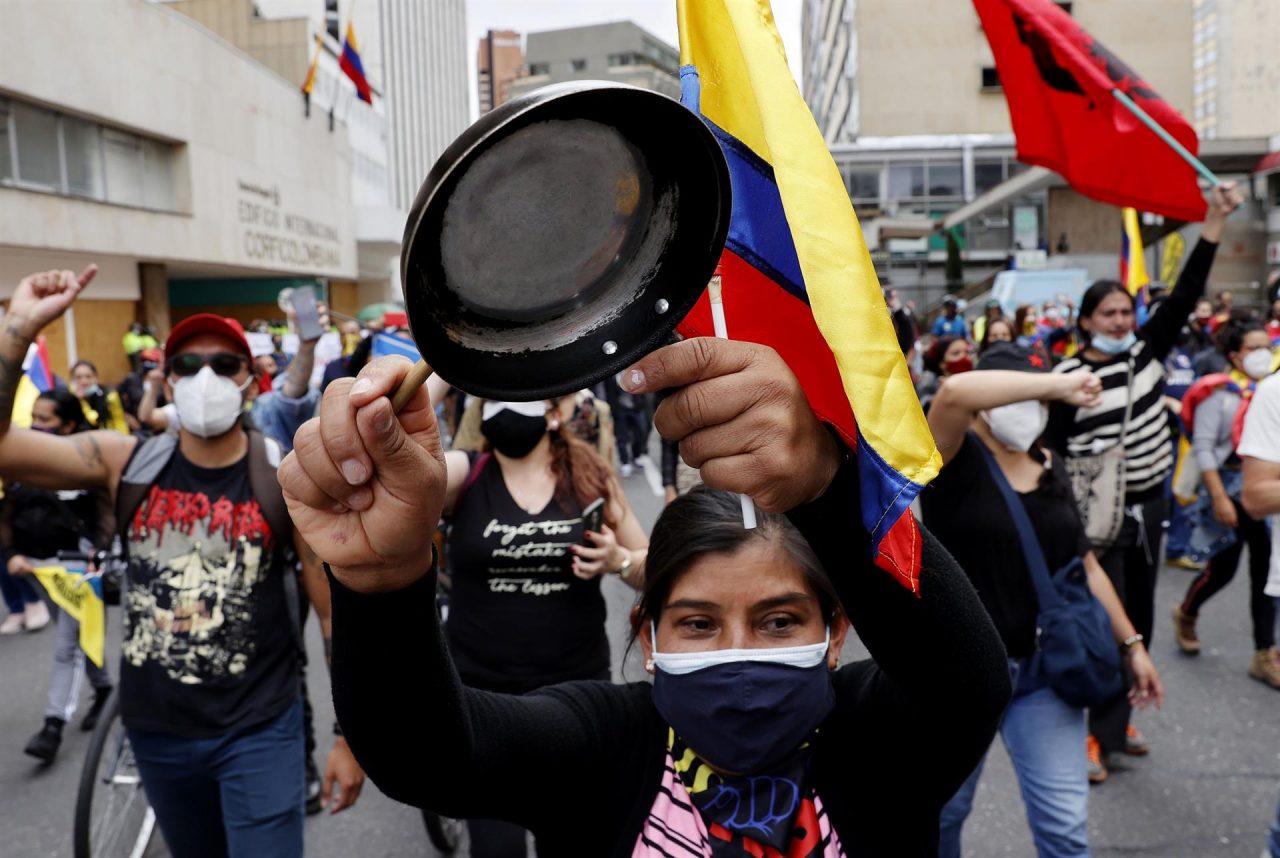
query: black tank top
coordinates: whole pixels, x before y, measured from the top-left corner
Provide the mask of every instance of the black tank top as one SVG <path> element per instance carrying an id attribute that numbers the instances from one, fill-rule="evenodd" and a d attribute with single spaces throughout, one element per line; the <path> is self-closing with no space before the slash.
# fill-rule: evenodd
<path id="1" fill-rule="evenodd" d="M 541 512 L 531 515 L 520 508 L 509 494 L 498 461 L 490 458 L 461 498 L 454 513 L 449 548 L 453 590 L 446 627 L 452 655 L 463 680 L 470 686 L 515 694 L 567 680 L 593 678 L 608 674 L 610 653 L 604 626 L 606 613 L 599 578 L 585 581 L 573 576 L 570 545 L 582 542 L 582 520 L 577 505 L 567 511 L 553 498 Z"/>

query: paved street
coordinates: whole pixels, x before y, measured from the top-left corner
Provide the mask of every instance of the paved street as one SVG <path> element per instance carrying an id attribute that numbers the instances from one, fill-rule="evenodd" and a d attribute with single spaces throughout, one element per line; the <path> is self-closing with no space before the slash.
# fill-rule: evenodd
<path id="1" fill-rule="evenodd" d="M 1164 712 L 1143 715 L 1139 722 L 1154 746 L 1150 758 L 1118 761 L 1110 781 L 1091 792 L 1091 840 L 1095 856 L 1158 856 L 1162 858 L 1257 858 L 1280 788 L 1280 696 L 1244 675 L 1251 654 L 1247 615 L 1247 588 L 1242 575 L 1205 608 L 1201 633 L 1206 650 L 1195 660 L 1174 653 L 1167 615 L 1189 581 L 1189 573 L 1165 568 L 1160 584 L 1157 634 L 1153 651 L 1168 688 L 1169 702 Z M 89 735 L 70 729 L 57 762 L 40 770 L 20 749 L 40 723 L 53 636 L 52 631 L 0 639 L 0 797 L 0 857 L 69 856 L 70 828 L 75 789 Z M 337 817 L 314 817 L 307 824 L 307 854 L 319 858 L 418 858 L 437 855 L 427 844 L 418 811 L 389 801 L 370 783 L 356 808 Z M 966 855 L 978 858 L 1034 855 L 1007 755 L 996 744 L 978 793 L 975 812 L 966 829 Z M 613 579 L 606 582 L 616 660 L 622 651 L 629 590 Z M 628 494 L 643 522 L 652 523 L 660 507 L 646 477 L 639 473 L 627 481 Z M 325 750 L 331 722 L 324 671 L 312 669 L 312 700 L 317 702 L 318 735 Z M 313 664 L 321 663 L 318 634 L 313 622 L 309 632 Z M 643 673 L 633 654 L 625 676 L 637 680 Z M 412 677 L 406 677 L 405 695 L 413 695 Z M 110 640 L 118 640 L 118 626 L 113 621 Z"/>

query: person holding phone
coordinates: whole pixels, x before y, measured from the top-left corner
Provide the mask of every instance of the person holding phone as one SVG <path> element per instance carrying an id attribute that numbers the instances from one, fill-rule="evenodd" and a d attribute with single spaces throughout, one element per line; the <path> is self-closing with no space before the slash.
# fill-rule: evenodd
<path id="1" fill-rule="evenodd" d="M 488 450 L 473 460 L 461 450 L 444 454 L 449 471 L 444 504 L 450 527 L 446 550 L 453 581 L 446 633 L 461 676 L 468 685 L 494 692 L 520 694 L 568 680 L 610 679 L 610 650 L 605 628 L 606 609 L 600 578 L 611 573 L 637 589 L 643 580 L 648 541 L 608 463 L 589 445 L 567 430 L 575 399 L 569 396 L 547 402 L 483 402 L 480 427 Z M 470 823 L 473 858 L 506 858 L 525 855 L 525 830 L 509 824 L 479 820 Z M 368 476 L 361 464 L 347 476 Z"/>

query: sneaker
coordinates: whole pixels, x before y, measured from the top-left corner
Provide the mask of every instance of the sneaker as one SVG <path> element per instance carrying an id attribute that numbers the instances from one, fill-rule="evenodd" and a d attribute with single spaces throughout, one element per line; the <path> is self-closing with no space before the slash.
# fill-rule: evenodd
<path id="1" fill-rule="evenodd" d="M 62 730 L 65 723 L 62 719 L 47 717 L 41 730 L 33 736 L 24 749 L 24 753 L 38 759 L 47 764 L 52 762 L 56 755 L 62 739 Z"/>
<path id="2" fill-rule="evenodd" d="M 1178 646 L 1183 653 L 1190 655 L 1196 655 L 1200 653 L 1201 647 L 1196 630 L 1196 616 L 1184 613 L 1180 605 L 1173 608 L 1174 635 Z"/>
<path id="3" fill-rule="evenodd" d="M 1130 723 L 1126 729 L 1124 753 L 1131 756 L 1144 756 L 1148 754 L 1150 750 L 1148 742 L 1138 729 Z"/>
<path id="4" fill-rule="evenodd" d="M 305 791 L 306 801 L 306 815 L 310 816 L 318 814 L 323 810 L 321 798 L 322 782 L 313 757 L 309 755 L 305 759 L 306 779 Z"/>
<path id="5" fill-rule="evenodd" d="M 11 613 L 0 625 L 0 635 L 13 635 L 19 633 L 25 629 L 25 613 Z"/>
<path id="6" fill-rule="evenodd" d="M 1086 737 L 1087 773 L 1089 784 L 1101 784 L 1107 779 L 1108 773 L 1100 743 L 1092 734 Z"/>
<path id="7" fill-rule="evenodd" d="M 1273 647 L 1268 649 L 1260 650 L 1256 652 L 1248 672 L 1249 676 L 1266 684 L 1273 688 L 1280 689 L 1280 651 Z"/>
<path id="8" fill-rule="evenodd" d="M 31 632 L 38 631 L 49 624 L 51 617 L 49 610 L 43 601 L 37 601 L 27 605 L 25 613 L 25 626 L 26 630 Z"/>
<path id="9" fill-rule="evenodd" d="M 621 477 L 626 478 L 631 477 L 634 472 L 634 468 L 632 464 L 628 463 L 625 463 L 620 466 L 619 472 Z"/>
<path id="10" fill-rule="evenodd" d="M 634 461 L 635 466 L 639 468 L 643 468 L 647 467 L 651 464 L 651 460 L 649 456 L 645 454 L 636 457 Z"/>
<path id="11" fill-rule="evenodd" d="M 1194 559 L 1188 555 L 1185 555 L 1167 560 L 1167 565 L 1184 570 L 1199 572 L 1204 570 L 1206 563 Z"/>
<path id="12" fill-rule="evenodd" d="M 113 690 L 112 685 L 101 688 L 95 689 L 93 702 L 80 725 L 81 730 L 87 732 L 92 731 L 98 723 L 101 714 Z"/>

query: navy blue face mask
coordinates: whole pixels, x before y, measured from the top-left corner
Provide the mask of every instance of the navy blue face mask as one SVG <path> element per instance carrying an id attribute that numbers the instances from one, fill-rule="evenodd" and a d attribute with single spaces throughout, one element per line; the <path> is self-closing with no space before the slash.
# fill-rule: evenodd
<path id="1" fill-rule="evenodd" d="M 836 701 L 826 658 L 830 634 L 823 644 L 777 649 L 727 650 L 699 653 L 654 653 L 655 675 L 653 698 L 656 708 L 673 730 L 701 759 L 723 772 L 754 775 L 786 760 L 830 714 Z"/>

